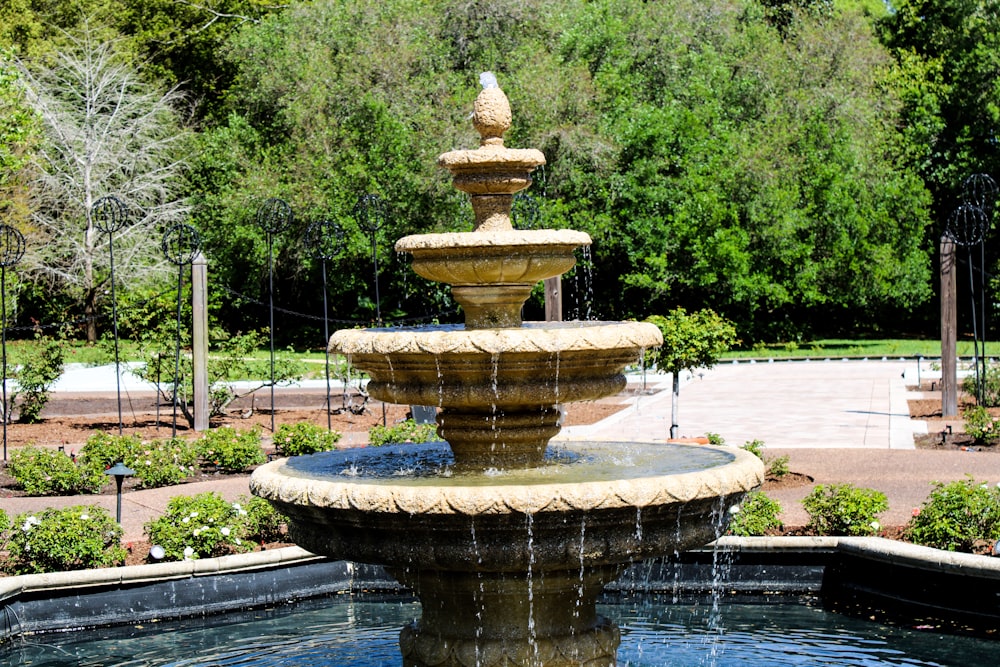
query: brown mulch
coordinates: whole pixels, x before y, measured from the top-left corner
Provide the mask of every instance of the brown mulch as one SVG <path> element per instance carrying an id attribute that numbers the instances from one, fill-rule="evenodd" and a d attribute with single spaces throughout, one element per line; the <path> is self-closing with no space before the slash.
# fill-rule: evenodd
<path id="1" fill-rule="evenodd" d="M 1000 451 L 1000 439 L 983 443 L 976 443 L 974 438 L 963 432 L 961 415 L 964 410 L 977 404 L 973 396 L 960 392 L 958 398 L 958 416 L 945 418 L 942 414 L 940 391 L 936 383 L 924 383 L 919 387 L 907 387 L 912 391 L 921 391 L 926 395 L 931 393 L 932 397 L 907 400 L 911 418 L 928 422 L 928 433 L 915 435 L 914 440 L 917 449 L 929 449 L 941 451 L 964 451 L 993 452 Z M 1000 408 L 988 408 L 988 412 L 995 417 L 1000 418 Z"/>

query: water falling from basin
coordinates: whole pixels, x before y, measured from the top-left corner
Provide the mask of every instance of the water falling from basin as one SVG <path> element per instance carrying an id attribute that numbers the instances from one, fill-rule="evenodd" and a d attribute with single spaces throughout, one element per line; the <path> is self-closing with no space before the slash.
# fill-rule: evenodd
<path id="1" fill-rule="evenodd" d="M 399 640 L 405 666 L 614 666 L 619 637 L 617 628 L 597 614 L 597 596 L 631 562 L 700 546 L 714 539 L 719 528 L 719 507 L 731 505 L 762 482 L 763 467 L 758 458 L 742 450 L 612 442 L 549 442 L 560 430 L 558 403 L 597 399 L 625 388 L 624 369 L 663 340 L 655 325 L 633 322 L 523 323 L 520 310 L 535 284 L 573 268 L 576 248 L 590 244 L 588 235 L 570 230 L 514 231 L 509 220 L 513 194 L 531 184 L 530 172 L 545 161 L 540 151 L 505 148 L 502 139 L 512 120 L 507 98 L 488 76 L 487 85 L 476 100 L 473 122 L 481 137 L 479 149 L 442 154 L 438 163 L 453 173 L 455 186 L 471 196 L 475 219 L 473 232 L 408 236 L 397 243 L 396 250 L 412 254 L 414 271 L 428 279 L 449 283 L 466 316 L 465 326 L 394 330 L 380 329 L 336 331 L 329 346 L 370 375 L 369 394 L 386 402 L 438 406 L 438 433 L 445 442 L 431 445 L 344 451 L 271 462 L 254 472 L 250 488 L 289 517 L 291 538 L 314 553 L 381 565 L 417 594 L 422 606 L 421 621 L 404 629 Z"/>

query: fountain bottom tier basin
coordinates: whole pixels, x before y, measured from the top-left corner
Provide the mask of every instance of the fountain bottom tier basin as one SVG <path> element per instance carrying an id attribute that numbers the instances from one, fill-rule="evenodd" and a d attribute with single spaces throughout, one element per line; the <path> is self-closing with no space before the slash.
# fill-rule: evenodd
<path id="1" fill-rule="evenodd" d="M 456 469 L 447 443 L 339 451 L 275 461 L 256 470 L 250 487 L 288 517 L 291 538 L 312 553 L 383 565 L 420 598 L 424 615 L 400 637 L 405 665 L 464 665 L 471 654 L 476 665 L 613 665 L 618 631 L 596 613 L 596 601 L 604 585 L 614 580 L 628 563 L 701 546 L 715 538 L 726 526 L 729 508 L 763 481 L 763 465 L 757 457 L 739 449 L 642 443 L 604 442 L 562 442 L 550 447 L 542 465 L 528 469 L 466 473 Z"/>

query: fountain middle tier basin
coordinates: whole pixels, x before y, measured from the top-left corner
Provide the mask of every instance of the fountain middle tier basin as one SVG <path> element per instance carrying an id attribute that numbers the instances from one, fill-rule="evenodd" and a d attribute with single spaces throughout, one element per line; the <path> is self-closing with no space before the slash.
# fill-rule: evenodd
<path id="1" fill-rule="evenodd" d="M 763 467 L 758 457 L 737 448 L 652 443 L 567 441 L 551 444 L 542 465 L 530 469 L 460 473 L 453 468 L 454 459 L 446 443 L 344 450 L 275 461 L 259 467 L 250 480 L 251 490 L 288 516 L 291 535 L 296 543 L 313 552 L 339 558 L 419 571 L 518 573 L 614 569 L 629 562 L 680 551 L 710 542 L 728 519 L 728 509 L 763 481 Z"/>
<path id="2" fill-rule="evenodd" d="M 407 329 L 369 329 L 337 331 L 330 340 L 330 350 L 347 356 L 351 364 L 370 374 L 369 392 L 375 398 L 392 403 L 439 406 L 445 408 L 467 408 L 496 415 L 506 411 L 515 412 L 569 402 L 592 400 L 617 393 L 625 387 L 624 367 L 639 362 L 642 351 L 661 345 L 663 339 L 657 326 L 640 322 L 575 322 L 553 323 L 526 323 L 519 328 L 467 330 L 458 325 Z"/>

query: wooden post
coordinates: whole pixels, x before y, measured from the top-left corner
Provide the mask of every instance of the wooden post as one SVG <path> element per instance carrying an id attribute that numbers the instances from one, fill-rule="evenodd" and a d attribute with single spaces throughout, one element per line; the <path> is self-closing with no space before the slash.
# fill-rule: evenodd
<path id="1" fill-rule="evenodd" d="M 941 237 L 940 246 L 941 323 L 942 417 L 957 417 L 957 307 L 956 284 L 956 256 L 954 239 L 950 235 L 946 234 Z"/>
<path id="2" fill-rule="evenodd" d="M 545 320 L 549 322 L 558 322 L 562 321 L 562 305 L 561 282 L 561 276 L 544 279 L 545 307 Z"/>
<path id="3" fill-rule="evenodd" d="M 207 365 L 208 351 L 207 281 L 207 261 L 204 255 L 199 252 L 192 262 L 192 360 L 194 431 L 203 431 L 209 429 L 209 386 Z"/>

